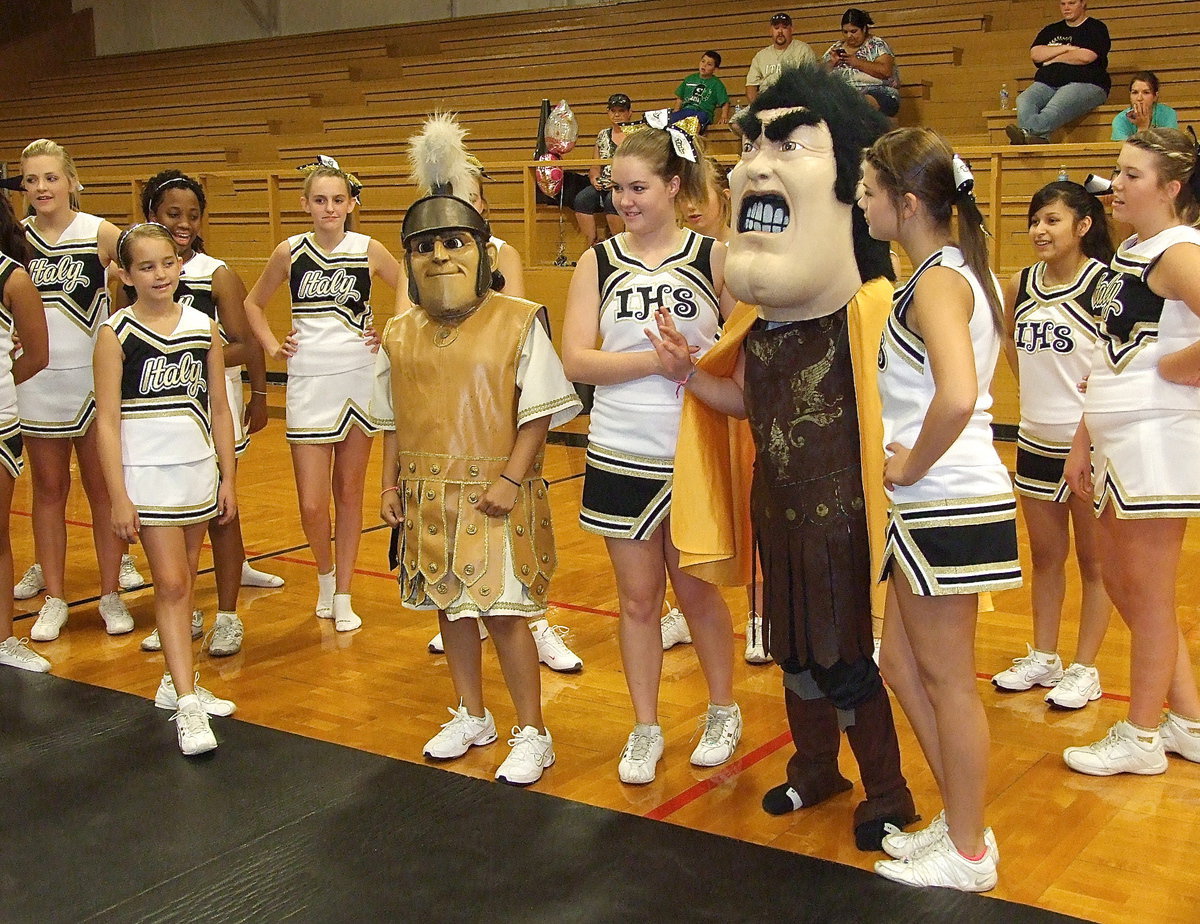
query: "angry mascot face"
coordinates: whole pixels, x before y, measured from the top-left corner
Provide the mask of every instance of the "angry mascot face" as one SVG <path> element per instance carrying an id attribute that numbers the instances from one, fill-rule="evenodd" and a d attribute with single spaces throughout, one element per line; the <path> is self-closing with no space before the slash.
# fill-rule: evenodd
<path id="1" fill-rule="evenodd" d="M 789 69 L 737 119 L 743 135 L 742 157 L 731 174 L 733 229 L 726 266 L 726 281 L 731 291 L 742 301 L 758 305 L 760 315 L 769 320 L 788 321 L 823 316 L 839 309 L 868 279 L 891 275 L 887 244 L 871 240 L 855 201 L 862 151 L 887 130 L 888 122 L 839 77 L 814 68 Z"/>

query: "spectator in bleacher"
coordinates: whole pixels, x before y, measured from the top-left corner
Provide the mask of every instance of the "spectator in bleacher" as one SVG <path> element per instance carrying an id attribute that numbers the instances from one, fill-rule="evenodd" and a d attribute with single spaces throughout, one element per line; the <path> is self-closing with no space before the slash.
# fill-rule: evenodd
<path id="1" fill-rule="evenodd" d="M 1134 73 L 1130 83 L 1130 107 L 1119 112 L 1112 121 L 1111 141 L 1124 141 L 1139 131 L 1152 127 L 1178 128 L 1178 120 L 1176 111 L 1170 107 L 1158 102 L 1160 82 L 1156 75 L 1148 70 Z"/>
<path id="2" fill-rule="evenodd" d="M 586 239 L 588 248 L 600 240 L 596 224 L 596 215 L 603 213 L 611 235 L 623 230 L 623 224 L 612 201 L 611 188 L 611 164 L 595 165 L 589 169 L 589 185 L 577 194 L 572 204 L 580 231 Z M 607 102 L 607 114 L 612 124 L 598 133 L 595 146 L 596 158 L 611 159 L 626 136 L 623 126 L 632 121 L 632 104 L 629 95 L 619 92 L 611 95 Z"/>
<path id="3" fill-rule="evenodd" d="M 671 124 L 693 115 L 699 120 L 702 132 L 715 121 L 719 124 L 727 123 L 730 112 L 730 101 L 725 85 L 714 73 L 721 66 L 721 54 L 715 50 L 707 50 L 701 57 L 698 71 L 686 77 L 675 91 L 676 100 L 673 113 L 670 119 Z M 720 106 L 720 116 L 715 114 Z"/>
<path id="4" fill-rule="evenodd" d="M 772 16 L 770 21 L 772 38 L 772 43 L 755 54 L 746 77 L 746 97 L 751 103 L 755 100 L 760 90 L 767 88 L 777 80 L 783 66 L 816 65 L 817 58 L 809 45 L 801 40 L 793 38 L 793 24 L 791 15 L 781 12 Z"/>
<path id="5" fill-rule="evenodd" d="M 835 72 L 863 95 L 868 103 L 888 117 L 895 117 L 899 110 L 899 76 L 893 52 L 887 42 L 871 33 L 870 26 L 874 24 L 870 15 L 861 9 L 851 8 L 845 11 L 841 21 L 842 40 L 831 46 L 822 57 L 825 67 Z"/>
<path id="6" fill-rule="evenodd" d="M 1059 5 L 1064 19 L 1041 29 L 1031 46 L 1030 57 L 1037 68 L 1033 84 L 1019 95 L 1016 102 L 1017 123 L 1006 126 L 1006 133 L 1013 144 L 1048 143 L 1052 131 L 1105 103 L 1111 86 L 1111 80 L 1107 72 L 1107 57 L 1111 44 L 1108 29 L 1102 21 L 1088 16 L 1087 0 L 1060 0 Z"/>

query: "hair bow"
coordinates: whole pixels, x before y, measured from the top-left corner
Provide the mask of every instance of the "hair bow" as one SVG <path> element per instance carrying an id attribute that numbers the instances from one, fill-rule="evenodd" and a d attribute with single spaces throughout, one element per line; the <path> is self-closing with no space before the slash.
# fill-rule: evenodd
<path id="1" fill-rule="evenodd" d="M 1106 178 L 1089 173 L 1083 185 L 1085 190 L 1093 195 L 1098 197 L 1112 194 L 1112 183 L 1111 179 Z"/>
<path id="2" fill-rule="evenodd" d="M 958 154 L 954 154 L 952 160 L 953 180 L 955 184 L 957 196 L 974 198 L 973 193 L 975 182 L 973 174 L 968 165 Z"/>
<path id="3" fill-rule="evenodd" d="M 693 117 L 689 117 L 674 124 L 669 124 L 671 110 L 664 109 L 650 111 L 644 114 L 644 121 L 649 127 L 667 131 L 674 152 L 677 156 L 692 163 L 698 163 L 698 150 L 693 137 L 685 130 L 684 123 L 692 123 L 698 127 L 698 120 Z"/>
<path id="4" fill-rule="evenodd" d="M 346 180 L 351 196 L 357 204 L 361 206 L 361 199 L 360 195 L 363 188 L 362 182 L 351 173 L 342 169 L 335 158 L 323 154 L 317 154 L 314 162 L 299 166 L 298 170 L 307 175 L 319 167 L 329 168 L 337 171 L 343 175 Z"/>

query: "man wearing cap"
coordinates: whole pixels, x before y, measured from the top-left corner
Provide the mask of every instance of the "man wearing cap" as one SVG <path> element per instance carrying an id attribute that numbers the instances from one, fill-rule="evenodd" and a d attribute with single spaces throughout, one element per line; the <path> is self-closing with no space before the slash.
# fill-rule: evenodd
<path id="1" fill-rule="evenodd" d="M 590 247 L 599 240 L 595 216 L 603 212 L 611 234 L 619 233 L 624 227 L 612 203 L 611 190 L 611 165 L 593 165 L 589 170 L 589 185 L 579 191 L 572 203 L 578 226 Z M 612 124 L 598 132 L 595 147 L 595 155 L 598 159 L 611 160 L 617 148 L 625 138 L 624 125 L 632 121 L 632 105 L 629 95 L 619 92 L 611 94 L 606 103 L 607 116 Z"/>
<path id="2" fill-rule="evenodd" d="M 783 66 L 817 65 L 817 58 L 809 45 L 802 40 L 794 39 L 792 18 L 788 13 L 780 12 L 771 17 L 772 44 L 757 52 L 752 60 L 746 79 L 746 97 L 751 103 L 755 100 L 760 90 L 769 86 L 777 80 Z"/>

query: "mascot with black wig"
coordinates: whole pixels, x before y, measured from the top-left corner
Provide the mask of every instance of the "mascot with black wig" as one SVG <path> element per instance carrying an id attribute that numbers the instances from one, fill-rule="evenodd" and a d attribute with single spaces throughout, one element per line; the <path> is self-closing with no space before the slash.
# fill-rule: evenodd
<path id="1" fill-rule="evenodd" d="M 855 201 L 863 150 L 888 129 L 887 121 L 836 75 L 806 68 L 788 70 L 739 117 L 743 155 L 731 174 L 733 229 L 726 267 L 726 284 L 741 301 L 718 344 L 693 368 L 687 344 L 662 315 L 650 336 L 670 373 L 687 388 L 680 442 L 675 478 L 677 497 L 713 497 L 713 503 L 678 504 L 672 533 L 685 565 L 704 578 L 729 585 L 747 580 L 757 553 L 764 584 L 764 634 L 768 650 L 782 669 L 786 711 L 795 747 L 784 782 L 766 792 L 761 805 L 773 815 L 811 807 L 853 787 L 837 768 L 841 731 L 846 731 L 867 795 L 853 813 L 857 847 L 877 851 L 888 826 L 903 827 L 918 819 L 902 769 L 890 702 L 873 656 L 872 609 L 882 611 L 882 588 L 873 584 L 886 521 L 881 413 L 875 377 L 877 351 L 891 301 L 893 273 L 886 244 L 872 240 Z M 751 477 L 739 431 L 745 424 L 728 418 L 747 418 L 755 452 Z"/>

